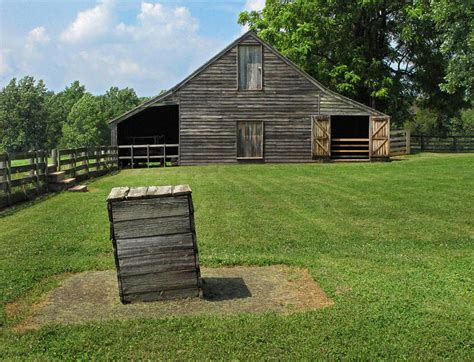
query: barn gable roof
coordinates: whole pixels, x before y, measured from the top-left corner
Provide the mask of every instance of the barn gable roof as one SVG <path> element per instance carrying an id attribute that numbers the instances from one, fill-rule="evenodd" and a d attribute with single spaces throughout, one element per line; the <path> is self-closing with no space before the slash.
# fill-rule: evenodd
<path id="1" fill-rule="evenodd" d="M 118 123 L 130 117 L 155 104 L 163 102 L 166 103 L 166 98 L 172 95 L 205 70 L 212 64 L 237 45 L 244 39 L 248 37 L 252 37 L 263 46 L 304 77 L 311 83 L 324 93 L 330 96 L 332 96 L 359 109 L 367 112 L 373 115 L 380 115 L 384 116 L 385 114 L 370 107 L 342 95 L 327 88 L 299 67 L 289 59 L 284 56 L 272 46 L 257 36 L 257 34 L 252 31 L 248 31 L 230 44 L 178 84 L 161 94 L 147 101 L 127 112 L 109 121 L 109 123 Z"/>

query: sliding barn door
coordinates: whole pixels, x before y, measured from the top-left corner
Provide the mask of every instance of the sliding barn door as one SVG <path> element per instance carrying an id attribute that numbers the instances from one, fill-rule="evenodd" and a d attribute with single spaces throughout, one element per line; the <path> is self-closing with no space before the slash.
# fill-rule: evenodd
<path id="1" fill-rule="evenodd" d="M 317 115 L 312 117 L 312 145 L 313 157 L 319 159 L 329 159 L 331 156 L 331 124 L 329 115 Z"/>
<path id="2" fill-rule="evenodd" d="M 390 117 L 382 116 L 370 116 L 370 159 L 385 159 L 389 158 L 390 148 Z"/>

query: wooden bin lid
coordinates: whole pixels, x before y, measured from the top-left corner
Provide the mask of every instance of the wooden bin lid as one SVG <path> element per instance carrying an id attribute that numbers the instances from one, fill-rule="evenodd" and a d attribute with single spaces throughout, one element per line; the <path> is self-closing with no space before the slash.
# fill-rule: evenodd
<path id="1" fill-rule="evenodd" d="M 113 188 L 107 198 L 107 202 L 121 201 L 128 200 L 145 199 L 176 196 L 185 195 L 192 193 L 192 191 L 189 185 L 177 185 L 175 186 L 159 186 L 137 187 L 117 187 Z"/>

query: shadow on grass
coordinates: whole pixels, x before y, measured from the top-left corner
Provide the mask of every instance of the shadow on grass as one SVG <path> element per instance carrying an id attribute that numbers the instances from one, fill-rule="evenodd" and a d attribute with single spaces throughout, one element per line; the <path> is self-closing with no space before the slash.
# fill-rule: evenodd
<path id="1" fill-rule="evenodd" d="M 56 196 L 61 193 L 44 193 L 36 196 L 28 196 L 31 198 L 15 203 L 15 204 L 2 209 L 0 209 L 0 219 L 9 216 L 13 215 L 22 210 L 29 207 L 49 199 Z"/>
<path id="2" fill-rule="evenodd" d="M 238 299 L 248 298 L 252 296 L 251 292 L 246 285 L 243 278 L 239 277 L 212 277 L 208 278 L 203 278 L 203 296 L 205 300 L 212 301 L 220 301 Z"/>

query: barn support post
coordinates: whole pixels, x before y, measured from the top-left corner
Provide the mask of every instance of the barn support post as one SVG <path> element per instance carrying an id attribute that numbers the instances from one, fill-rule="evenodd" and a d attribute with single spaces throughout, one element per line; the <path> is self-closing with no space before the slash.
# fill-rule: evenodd
<path id="1" fill-rule="evenodd" d="M 150 146 L 151 145 L 147 144 L 147 166 L 149 169 L 150 165 Z"/>
<path id="2" fill-rule="evenodd" d="M 166 142 L 164 142 L 163 147 L 163 158 L 164 164 L 163 162 L 163 167 L 166 167 Z"/>

